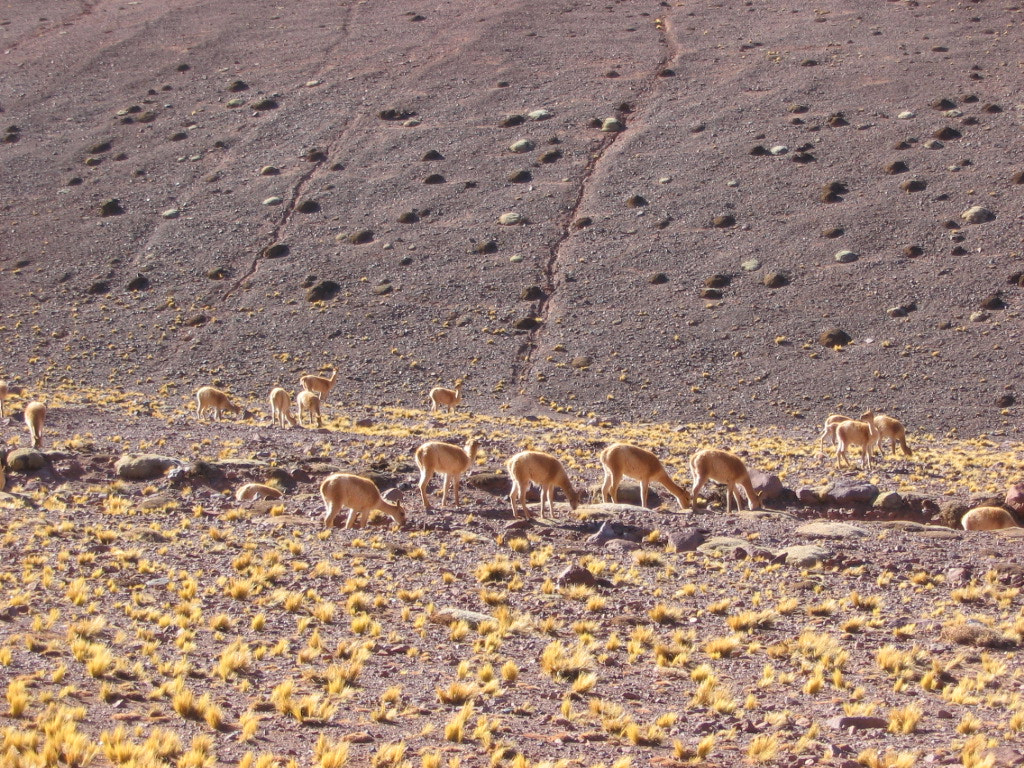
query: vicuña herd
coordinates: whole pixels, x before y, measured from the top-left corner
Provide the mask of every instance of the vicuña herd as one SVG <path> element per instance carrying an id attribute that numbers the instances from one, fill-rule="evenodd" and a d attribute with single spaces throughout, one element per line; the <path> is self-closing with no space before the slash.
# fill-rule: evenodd
<path id="1" fill-rule="evenodd" d="M 758 509 L 762 500 L 741 457 L 724 450 L 707 448 L 695 452 L 688 462 L 693 483 L 689 490 L 675 482 L 658 457 L 647 449 L 617 441 L 599 454 L 604 476 L 600 491 L 601 502 L 618 503 L 622 477 L 634 478 L 640 485 L 640 503 L 646 507 L 650 483 L 659 483 L 675 498 L 681 510 L 692 509 L 708 480 L 725 485 L 725 512 L 741 508 L 744 496 L 749 510 Z M 898 419 L 868 410 L 857 419 L 838 414 L 828 415 L 819 439 L 821 452 L 834 443 L 836 467 L 850 464 L 849 449 L 859 448 L 862 468 L 870 470 L 876 452 L 884 454 L 882 442 L 887 439 L 893 457 L 898 446 L 905 457 L 913 455 L 906 438 L 906 429 Z M 561 461 L 550 453 L 525 449 L 504 462 L 511 484 L 508 498 L 514 518 L 534 517 L 527 505 L 527 492 L 532 484 L 540 488 L 540 514 L 554 515 L 555 488 L 560 488 L 573 511 L 580 504 L 580 496 Z M 325 505 L 324 524 L 328 529 L 343 510 L 348 510 L 344 527 L 361 527 L 374 509 L 388 515 L 401 526 L 407 520 L 401 492 L 394 488 L 382 494 L 372 480 L 355 474 L 334 473 L 323 480 L 319 489 Z M 473 437 L 463 447 L 433 440 L 421 444 L 413 456 L 420 474 L 418 487 L 424 510 L 432 510 L 428 489 L 434 474 L 442 475 L 441 506 L 460 506 L 460 481 L 475 466 L 482 441 Z M 269 398 L 272 424 L 282 428 L 314 422 L 319 429 L 323 422 L 321 406 L 337 382 L 337 369 L 328 376 L 310 375 L 300 377 L 301 391 L 294 397 L 298 416 L 292 411 L 292 397 L 283 387 L 273 387 Z M 196 391 L 196 415 L 200 420 L 207 412 L 218 422 L 224 413 L 246 413 L 225 391 L 205 385 Z M 1018 526 L 1012 514 L 1002 507 L 984 506 L 969 510 L 960 521 L 965 530 L 992 530 Z M 40 448 L 47 406 L 34 399 L 24 406 L 24 419 L 33 448 Z M 429 392 L 432 413 L 446 407 L 451 414 L 462 401 L 462 380 L 452 389 L 437 386 Z M 236 489 L 237 500 L 280 499 L 283 491 L 270 485 L 249 482 Z M 4 418 L 6 402 L 12 388 L 0 380 L 0 419 Z M 5 478 L 0 463 L 0 491 Z"/>

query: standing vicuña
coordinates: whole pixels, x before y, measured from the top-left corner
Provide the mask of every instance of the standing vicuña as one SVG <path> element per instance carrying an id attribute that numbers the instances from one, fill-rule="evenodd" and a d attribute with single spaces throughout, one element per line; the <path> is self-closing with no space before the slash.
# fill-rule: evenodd
<path id="1" fill-rule="evenodd" d="M 419 489 L 425 509 L 431 510 L 427 492 L 428 485 L 435 472 L 444 476 L 442 492 L 442 506 L 446 506 L 449 487 L 453 490 L 455 507 L 459 506 L 459 493 L 461 477 L 473 464 L 479 449 L 479 442 L 475 439 L 470 439 L 464 448 L 446 443 L 433 441 L 422 444 L 415 452 L 415 461 L 420 471 Z"/>
<path id="2" fill-rule="evenodd" d="M 463 384 L 460 380 L 456 384 L 454 389 L 449 389 L 441 387 L 436 387 L 430 390 L 429 396 L 432 404 L 431 413 L 443 406 L 447 407 L 449 412 L 454 411 L 461 401 L 461 391 Z"/>
<path id="3" fill-rule="evenodd" d="M 215 421 L 219 421 L 223 412 L 233 412 L 238 413 L 242 411 L 241 407 L 231 402 L 228 395 L 224 392 L 211 386 L 203 386 L 196 392 L 197 408 L 197 418 L 201 419 L 204 411 L 211 410 Z"/>
<path id="4" fill-rule="evenodd" d="M 738 487 L 742 487 L 747 499 L 749 510 L 755 510 L 760 506 L 761 500 L 759 494 L 754 490 L 748 470 L 740 457 L 727 451 L 716 449 L 701 449 L 690 458 L 691 473 L 694 478 L 691 494 L 694 504 L 700 492 L 709 479 L 726 485 L 726 513 L 730 512 L 730 501 L 734 498 L 738 509 L 742 505 Z"/>
<path id="5" fill-rule="evenodd" d="M 333 526 L 335 518 L 342 509 L 350 509 L 344 528 L 359 528 L 366 524 L 371 511 L 378 510 L 390 516 L 399 526 L 404 525 L 406 518 L 405 513 L 401 505 L 401 492 L 397 489 L 391 489 L 382 496 L 373 482 L 366 478 L 352 474 L 335 473 L 324 479 L 320 486 L 320 492 L 326 506 L 324 518 L 324 527 L 329 529 Z"/>
<path id="6" fill-rule="evenodd" d="M 506 468 L 513 481 L 509 497 L 514 517 L 518 517 L 517 498 L 523 512 L 522 517 L 531 517 L 526 502 L 526 493 L 531 482 L 541 488 L 541 501 L 540 510 L 542 515 L 546 501 L 550 516 L 554 517 L 553 506 L 554 487 L 560 487 L 566 496 L 571 509 L 575 510 L 579 503 L 579 496 L 572 486 L 561 462 L 555 457 L 549 454 L 537 451 L 523 451 L 506 460 Z"/>
<path id="7" fill-rule="evenodd" d="M 820 440 L 821 452 L 825 454 L 826 446 L 830 444 L 835 444 L 836 440 L 836 430 L 839 424 L 850 419 L 850 417 L 838 414 L 832 414 L 827 417 L 824 424 L 824 428 L 820 436 Z"/>
<path id="8" fill-rule="evenodd" d="M 1001 529 L 1019 527 L 1016 521 L 1009 511 L 1001 507 L 981 506 L 968 511 L 960 521 L 965 530 L 974 531 L 997 530 Z"/>
<path id="9" fill-rule="evenodd" d="M 861 465 L 863 469 L 870 470 L 872 462 L 872 455 L 879 439 L 879 434 L 874 422 L 875 414 L 869 409 L 862 415 L 860 420 L 849 420 L 839 423 L 836 427 L 836 442 L 837 446 L 836 461 L 837 466 L 850 463 L 847 453 L 848 448 L 855 445 L 860 446 L 862 453 Z"/>
<path id="10" fill-rule="evenodd" d="M 296 399 L 299 413 L 298 421 L 300 426 L 305 425 L 305 417 L 307 414 L 311 425 L 315 416 L 317 429 L 322 427 L 321 402 L 320 398 L 316 393 L 309 390 L 304 390 L 299 392 Z"/>
<path id="11" fill-rule="evenodd" d="M 40 448 L 42 439 L 42 430 L 47 411 L 46 407 L 42 402 L 36 401 L 32 401 L 26 407 L 24 413 L 24 420 L 29 431 L 33 448 Z"/>
<path id="12" fill-rule="evenodd" d="M 300 383 L 304 390 L 314 392 L 320 396 L 321 401 L 325 401 L 327 396 L 333 387 L 337 376 L 337 370 L 333 370 L 330 377 L 326 377 L 317 375 L 305 375 L 300 378 Z"/>
<path id="13" fill-rule="evenodd" d="M 682 510 L 689 507 L 691 502 L 690 494 L 672 480 L 655 454 L 639 447 L 624 443 L 614 443 L 603 450 L 600 457 L 605 473 L 602 488 L 602 501 L 618 503 L 618 489 L 623 475 L 637 479 L 641 485 L 641 504 L 646 507 L 649 483 L 653 482 L 661 483 L 677 500 Z"/>
<path id="14" fill-rule="evenodd" d="M 270 393 L 270 398 L 272 423 L 284 428 L 286 427 L 286 422 L 294 426 L 296 424 L 296 420 L 292 412 L 290 396 L 286 390 L 280 387 L 274 387 Z"/>

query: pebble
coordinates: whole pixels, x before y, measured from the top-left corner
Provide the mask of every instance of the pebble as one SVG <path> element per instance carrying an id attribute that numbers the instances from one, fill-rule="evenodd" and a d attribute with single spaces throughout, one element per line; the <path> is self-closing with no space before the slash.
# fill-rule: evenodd
<path id="1" fill-rule="evenodd" d="M 273 206 L 280 205 L 283 201 L 282 197 L 274 196 L 266 198 L 262 201 L 262 205 L 269 206 Z"/>
<path id="2" fill-rule="evenodd" d="M 161 213 L 161 217 L 165 219 L 177 219 L 180 215 L 180 210 L 176 208 L 172 208 L 166 210 Z"/>
<path id="3" fill-rule="evenodd" d="M 513 254 L 509 260 L 512 263 L 519 263 L 523 262 L 524 258 L 521 254 Z"/>
<path id="4" fill-rule="evenodd" d="M 761 261 L 755 258 L 746 260 L 741 263 L 741 269 L 746 272 L 754 272 L 758 270 L 762 267 Z"/>
<path id="5" fill-rule="evenodd" d="M 912 119 L 912 118 L 916 117 L 916 113 L 908 110 L 900 112 L 897 116 L 897 119 L 906 120 Z"/>
<path id="6" fill-rule="evenodd" d="M 769 149 L 770 154 L 775 156 L 779 156 L 787 154 L 789 150 L 788 146 L 782 145 L 776 145 Z"/>
<path id="7" fill-rule="evenodd" d="M 261 168 L 258 175 L 265 176 L 279 175 L 280 171 L 276 166 L 268 165 Z"/>
<path id="8" fill-rule="evenodd" d="M 525 219 L 523 215 L 517 212 L 507 212 L 499 215 L 498 223 L 502 225 L 515 225 L 523 223 Z"/>
<path id="9" fill-rule="evenodd" d="M 618 118 L 612 117 L 608 117 L 603 120 L 601 124 L 600 130 L 604 132 L 620 132 L 625 130 L 625 126 Z"/>
<path id="10" fill-rule="evenodd" d="M 514 153 L 524 153 L 533 150 L 535 147 L 534 143 L 526 139 L 521 139 L 516 141 L 509 146 L 509 150 Z"/>
<path id="11" fill-rule="evenodd" d="M 970 224 L 977 224 L 989 222 L 996 218 L 995 214 L 990 210 L 982 206 L 972 206 L 961 213 L 961 218 L 966 222 Z"/>
<path id="12" fill-rule="evenodd" d="M 834 256 L 834 260 L 838 263 L 851 263 L 859 259 L 859 254 L 853 251 L 844 249 L 837 252 Z"/>
<path id="13" fill-rule="evenodd" d="M 225 104 L 229 108 L 238 108 L 244 106 L 247 100 L 240 98 L 232 98 Z"/>
<path id="14" fill-rule="evenodd" d="M 538 109 L 528 113 L 527 116 L 530 120 L 537 121 L 541 121 L 549 119 L 553 117 L 553 113 L 546 109 Z"/>

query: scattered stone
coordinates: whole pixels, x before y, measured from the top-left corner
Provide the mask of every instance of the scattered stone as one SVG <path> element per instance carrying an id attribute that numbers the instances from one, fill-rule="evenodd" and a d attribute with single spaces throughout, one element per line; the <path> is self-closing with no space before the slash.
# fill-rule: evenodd
<path id="1" fill-rule="evenodd" d="M 781 480 L 777 475 L 764 472 L 755 468 L 749 468 L 749 473 L 752 484 L 755 490 L 760 496 L 763 501 L 767 502 L 776 500 L 782 497 L 785 493 L 785 489 Z"/>
<path id="2" fill-rule="evenodd" d="M 222 267 L 218 267 L 207 271 L 206 277 L 213 280 L 223 280 L 231 274 L 229 269 Z"/>
<path id="3" fill-rule="evenodd" d="M 924 191 L 927 187 L 927 181 L 920 179 L 909 179 L 900 183 L 900 189 L 909 193 Z"/>
<path id="4" fill-rule="evenodd" d="M 429 150 L 421 157 L 421 161 L 426 162 L 442 160 L 444 159 L 444 156 L 439 152 L 435 150 Z"/>
<path id="5" fill-rule="evenodd" d="M 385 280 L 373 287 L 372 292 L 376 295 L 386 295 L 392 293 L 393 287 L 389 280 Z"/>
<path id="6" fill-rule="evenodd" d="M 669 282 L 669 278 L 667 274 L 663 272 L 658 272 L 651 274 L 648 278 L 648 282 L 655 285 L 659 285 L 664 284 Z"/>
<path id="7" fill-rule="evenodd" d="M 570 364 L 573 368 L 580 369 L 584 369 L 589 368 L 593 363 L 591 356 L 578 356 L 573 358 Z"/>
<path id="8" fill-rule="evenodd" d="M 166 210 L 161 213 L 161 217 L 165 219 L 177 219 L 180 215 L 180 210 L 176 208 L 172 208 Z"/>
<path id="9" fill-rule="evenodd" d="M 831 328 L 821 333 L 818 340 L 822 346 L 832 348 L 839 346 L 844 346 L 848 344 L 852 341 L 852 337 L 848 333 L 841 329 L 837 328 Z"/>
<path id="10" fill-rule="evenodd" d="M 860 258 L 859 254 L 853 251 L 844 249 L 837 252 L 834 256 L 834 260 L 838 263 L 845 264 L 855 262 Z"/>
<path id="11" fill-rule="evenodd" d="M 913 119 L 917 115 L 912 111 L 902 111 L 897 115 L 897 119 L 905 120 Z"/>
<path id="12" fill-rule="evenodd" d="M 244 98 L 236 98 L 229 99 L 226 103 L 226 107 L 233 109 L 241 108 L 246 103 Z M 131 118 L 125 118 L 126 121 L 131 121 Z"/>
<path id="13" fill-rule="evenodd" d="M 798 535 L 810 538 L 839 539 L 866 538 L 872 535 L 871 531 L 865 528 L 846 523 L 827 521 L 811 521 L 796 528 L 794 532 Z"/>
<path id="14" fill-rule="evenodd" d="M 604 132 L 620 132 L 625 130 L 625 125 L 617 117 L 607 117 L 601 123 L 600 130 Z"/>
<path id="15" fill-rule="evenodd" d="M 704 532 L 695 527 L 686 527 L 678 531 L 674 531 L 668 534 L 667 550 L 671 552 L 683 552 L 696 551 L 699 546 L 705 542 L 706 538 Z"/>
<path id="16" fill-rule="evenodd" d="M 1004 501 L 1005 505 L 1019 515 L 1024 515 L 1024 483 L 1018 483 L 1011 486 L 1007 491 Z"/>
<path id="17" fill-rule="evenodd" d="M 773 271 L 765 274 L 762 283 L 769 288 L 779 288 L 789 285 L 790 279 L 786 272 Z"/>
<path id="18" fill-rule="evenodd" d="M 936 131 L 933 135 L 934 138 L 943 141 L 955 140 L 961 138 L 962 134 L 954 128 L 947 126 Z"/>
<path id="19" fill-rule="evenodd" d="M 969 318 L 971 322 L 982 322 L 986 321 L 990 319 L 990 315 L 986 312 L 977 311 L 971 314 Z"/>
<path id="20" fill-rule="evenodd" d="M 267 111 L 276 109 L 280 106 L 277 100 L 271 97 L 265 97 L 252 102 L 249 107 L 256 111 Z"/>
<path id="21" fill-rule="evenodd" d="M 546 109 L 538 109 L 532 111 L 527 114 L 528 119 L 532 121 L 540 121 L 547 120 L 553 117 L 553 113 Z"/>
<path id="22" fill-rule="evenodd" d="M 474 252 L 480 254 L 488 254 L 497 252 L 499 250 L 497 241 L 492 239 L 488 239 L 477 244 L 474 249 Z"/>
<path id="23" fill-rule="evenodd" d="M 437 173 L 428 175 L 425 179 L 423 183 L 427 185 L 432 185 L 443 184 L 446 182 L 446 178 L 441 174 L 435 174 Z"/>
<path id="24" fill-rule="evenodd" d="M 514 153 L 521 154 L 535 149 L 535 144 L 531 141 L 527 139 L 521 139 L 514 142 L 509 146 L 509 150 Z"/>
<path id="25" fill-rule="evenodd" d="M 276 196 L 273 196 L 266 198 L 262 201 L 262 205 L 267 206 L 275 206 L 283 204 L 283 198 Z"/>
<path id="26" fill-rule="evenodd" d="M 997 397 L 995 401 L 995 406 L 1002 408 L 1008 408 L 1014 405 L 1016 402 L 1014 395 L 1006 393 Z"/>
<path id="27" fill-rule="evenodd" d="M 633 208 L 644 207 L 648 205 L 648 200 L 641 195 L 633 195 L 626 199 L 626 207 Z"/>
<path id="28" fill-rule="evenodd" d="M 771 154 L 768 149 L 761 145 L 756 145 L 749 150 L 749 154 L 753 156 L 766 156 Z"/>
<path id="29" fill-rule="evenodd" d="M 996 291 L 985 298 L 981 304 L 982 308 L 988 310 L 1001 310 L 1006 308 L 1006 304 L 1002 296 L 1002 291 Z"/>
<path id="30" fill-rule="evenodd" d="M 707 554 L 716 554 L 722 556 L 733 556 L 737 551 L 748 552 L 752 545 L 748 540 L 734 537 L 722 536 L 714 536 L 697 546 L 696 551 Z"/>
<path id="31" fill-rule="evenodd" d="M 728 228 L 734 226 L 736 223 L 735 217 L 730 214 L 723 214 L 715 217 L 712 221 L 712 226 L 715 228 Z"/>
<path id="32" fill-rule="evenodd" d="M 721 288 L 729 286 L 731 282 L 731 277 L 728 275 L 718 273 L 720 274 L 714 274 L 705 279 L 704 284 L 706 287 L 713 288 Z"/>
<path id="33" fill-rule="evenodd" d="M 164 476 L 169 469 L 180 464 L 177 460 L 169 457 L 153 454 L 141 454 L 137 455 L 124 455 L 116 462 L 114 468 L 118 477 L 124 480 L 141 481 L 154 479 Z"/>
<path id="34" fill-rule="evenodd" d="M 508 177 L 508 181 L 512 183 L 526 183 L 532 181 L 532 173 L 528 170 L 522 169 L 512 173 Z"/>
<path id="35" fill-rule="evenodd" d="M 895 175 L 907 172 L 909 171 L 909 167 L 905 161 L 894 161 L 887 164 L 884 169 L 885 173 L 891 175 Z"/>
<path id="36" fill-rule="evenodd" d="M 542 323 L 542 319 L 534 316 L 528 316 L 516 320 L 513 324 L 513 327 L 518 330 L 527 331 L 532 331 L 539 327 Z"/>
<path id="37" fill-rule="evenodd" d="M 521 224 L 525 222 L 525 217 L 521 214 L 517 212 L 507 212 L 501 214 L 498 219 L 498 223 L 502 225 L 508 226 Z"/>
<path id="38" fill-rule="evenodd" d="M 526 117 L 520 114 L 513 114 L 505 117 L 499 121 L 499 127 L 507 128 L 510 127 L 515 127 L 524 124 L 526 121 Z"/>
<path id="39" fill-rule="evenodd" d="M 17 472 L 22 472 L 35 471 L 41 469 L 46 466 L 47 462 L 45 454 L 33 448 L 24 447 L 15 449 L 8 453 L 6 459 L 8 469 Z"/>
<path id="40" fill-rule="evenodd" d="M 437 610 L 430 614 L 430 621 L 434 623 L 450 625 L 462 621 L 474 628 L 486 622 L 493 621 L 493 619 L 490 615 L 458 608 L 454 607 L 444 607 Z"/>
<path id="41" fill-rule="evenodd" d="M 143 291 L 148 290 L 151 286 L 150 280 L 146 276 L 139 274 L 126 285 L 127 289 L 133 291 Z"/>
<path id="42" fill-rule="evenodd" d="M 263 252 L 263 257 L 269 259 L 282 258 L 290 254 L 290 246 L 285 243 L 276 243 L 267 247 Z"/>
<path id="43" fill-rule="evenodd" d="M 358 230 L 352 233 L 348 236 L 348 241 L 352 244 L 366 244 L 372 242 L 374 238 L 374 234 L 372 230 L 362 229 L 363 230 Z"/>
<path id="44" fill-rule="evenodd" d="M 723 298 L 723 293 L 721 290 L 712 288 L 704 288 L 700 290 L 699 295 L 702 299 L 711 300 L 719 300 Z"/>
<path id="45" fill-rule="evenodd" d="M 915 258 L 924 254 L 924 250 L 921 246 L 912 244 L 904 247 L 903 251 L 903 255 L 911 258 Z"/>
<path id="46" fill-rule="evenodd" d="M 577 229 L 581 229 L 593 225 L 593 219 L 588 216 L 583 216 L 576 219 L 573 223 L 573 227 Z"/>
<path id="47" fill-rule="evenodd" d="M 546 164 L 550 164 L 555 162 L 563 157 L 561 150 L 556 149 L 547 151 L 540 155 L 539 162 Z"/>
<path id="48" fill-rule="evenodd" d="M 782 145 L 777 145 L 769 148 L 769 153 L 774 156 L 781 156 L 787 154 L 789 150 L 788 146 Z"/>
<path id="49" fill-rule="evenodd" d="M 842 200 L 841 196 L 848 193 L 848 188 L 845 183 L 837 181 L 832 181 L 823 186 L 820 198 L 822 202 L 830 203 L 833 202 L 838 202 Z"/>
<path id="50" fill-rule="evenodd" d="M 400 214 L 397 219 L 399 223 L 408 224 L 417 223 L 421 219 L 416 211 L 408 211 Z"/>
<path id="51" fill-rule="evenodd" d="M 798 151 L 792 155 L 791 160 L 796 163 L 805 164 L 811 163 L 816 161 L 816 156 L 809 152 L 805 151 Z"/>
<path id="52" fill-rule="evenodd" d="M 1024 184 L 1024 170 L 1016 172 L 1011 178 L 1011 181 L 1015 184 Z"/>
<path id="53" fill-rule="evenodd" d="M 931 150 L 939 150 L 944 148 L 944 144 L 940 141 L 933 139 L 931 139 L 924 142 L 922 146 L 926 149 Z"/>
<path id="54" fill-rule="evenodd" d="M 225 89 L 229 92 L 236 93 L 244 91 L 249 89 L 249 85 L 244 81 L 239 79 L 231 80 L 227 85 Z"/>
<path id="55" fill-rule="evenodd" d="M 879 494 L 874 500 L 873 505 L 875 508 L 884 510 L 888 512 L 898 513 L 908 511 L 909 507 L 906 501 L 902 495 L 895 491 L 887 491 Z"/>
<path id="56" fill-rule="evenodd" d="M 571 585 L 580 585 L 590 587 L 596 586 L 597 580 L 595 576 L 587 569 L 577 565 L 569 565 L 556 578 L 556 582 L 560 588 Z"/>
<path id="57" fill-rule="evenodd" d="M 874 716 L 835 716 L 827 721 L 828 728 L 845 731 L 850 729 L 857 730 L 864 730 L 887 729 L 890 721 L 886 718 Z"/>
<path id="58" fill-rule="evenodd" d="M 995 213 L 988 209 L 982 206 L 973 206 L 962 212 L 961 219 L 970 224 L 976 224 L 985 223 L 993 221 L 996 217 Z"/>
<path id="59" fill-rule="evenodd" d="M 743 261 L 741 264 L 741 269 L 745 272 L 753 272 L 757 271 L 762 267 L 762 263 L 757 258 L 753 258 Z"/>
<path id="60" fill-rule="evenodd" d="M 782 550 L 778 555 L 788 565 L 800 568 L 807 568 L 812 567 L 818 563 L 829 560 L 832 556 L 831 551 L 819 545 L 809 544 L 807 545 L 793 545 Z"/>
<path id="61" fill-rule="evenodd" d="M 106 217 L 125 214 L 125 210 L 122 205 L 120 200 L 116 198 L 110 199 L 102 203 L 99 208 L 99 215 L 102 217 Z"/>
<path id="62" fill-rule="evenodd" d="M 826 121 L 829 126 L 834 128 L 848 126 L 849 124 L 845 117 L 844 113 L 838 112 L 829 116 Z"/>
<path id="63" fill-rule="evenodd" d="M 870 482 L 842 479 L 825 488 L 820 495 L 823 502 L 846 508 L 858 505 L 872 505 L 880 493 L 878 487 Z"/>
<path id="64" fill-rule="evenodd" d="M 398 108 L 382 109 L 378 114 L 379 119 L 387 121 L 402 121 L 412 117 L 416 116 L 417 112 Z"/>
<path id="65" fill-rule="evenodd" d="M 337 282 L 330 280 L 323 280 L 318 283 L 307 291 L 307 301 L 314 302 L 326 301 L 337 295 L 341 291 L 341 286 Z"/>
<path id="66" fill-rule="evenodd" d="M 99 280 L 90 284 L 85 291 L 87 295 L 104 295 L 109 293 L 111 286 L 109 281 L 105 280 Z"/>
<path id="67" fill-rule="evenodd" d="M 546 293 L 540 286 L 534 285 L 523 289 L 520 295 L 520 299 L 526 301 L 539 301 L 548 297 Z"/>

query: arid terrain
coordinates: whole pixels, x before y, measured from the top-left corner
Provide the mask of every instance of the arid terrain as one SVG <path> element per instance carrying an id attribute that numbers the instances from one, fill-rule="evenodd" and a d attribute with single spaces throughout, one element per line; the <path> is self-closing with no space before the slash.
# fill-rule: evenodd
<path id="1" fill-rule="evenodd" d="M 1024 613 L 1020 528 L 986 534 L 958 530 L 960 514 L 1022 482 L 1020 310 L 1024 292 L 1024 105 L 1020 97 L 1023 7 L 1013 2 L 505 2 L 125 2 L 0 3 L 0 378 L 11 385 L 0 433 L 10 454 L 0 505 L 0 758 L 3 766 L 424 766 L 876 766 L 1024 765 Z M 694 509 L 683 509 L 659 486 L 651 508 L 600 503 L 600 449 L 619 439 L 654 449 L 680 484 L 689 485 L 688 456 L 705 445 L 739 452 L 768 493 L 761 510 L 725 513 L 722 490 L 709 488 Z M 884 455 L 871 470 L 838 469 L 817 443 L 825 416 L 871 409 L 903 419 L 914 454 Z M 525 447 L 559 455 L 585 502 L 573 511 L 560 494 L 553 518 L 514 520 L 502 462 Z M 355 472 L 404 491 L 405 526 L 376 513 L 365 530 L 323 529 L 319 482 L 332 471 Z M 485 442 L 460 504 L 424 511 L 412 452 L 427 439 L 463 443 L 473 435 Z M 321 428 L 270 426 L 269 389 L 337 370 Z M 218 421 L 196 418 L 194 392 L 203 384 L 224 388 L 243 411 Z M 30 452 L 22 412 L 32 399 L 49 406 L 40 452 Z M 455 413 L 429 413 L 428 390 L 462 380 L 464 401 Z M 272 482 L 282 499 L 238 502 L 233 491 L 245 481 Z M 121 458 L 145 454 L 156 468 L 131 476 Z"/>

